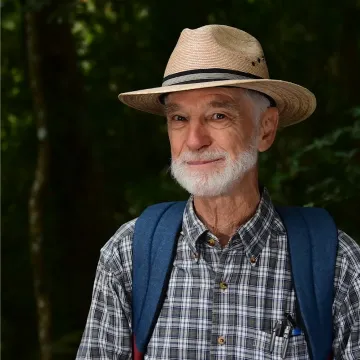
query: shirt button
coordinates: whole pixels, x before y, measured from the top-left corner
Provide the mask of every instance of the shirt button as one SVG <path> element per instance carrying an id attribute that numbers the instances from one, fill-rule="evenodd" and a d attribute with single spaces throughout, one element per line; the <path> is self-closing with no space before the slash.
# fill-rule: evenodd
<path id="1" fill-rule="evenodd" d="M 251 264 L 255 264 L 257 260 L 255 256 L 253 254 L 250 258 L 250 260 Z"/>
<path id="2" fill-rule="evenodd" d="M 229 287 L 228 286 L 227 283 L 223 282 L 219 282 L 221 283 L 218 285 L 220 285 L 220 289 L 225 290 Z"/>
<path id="3" fill-rule="evenodd" d="M 199 253 L 194 253 L 193 256 L 193 258 L 197 260 L 198 258 L 199 260 L 200 255 L 199 257 Z"/>
<path id="4" fill-rule="evenodd" d="M 224 345 L 225 343 L 225 338 L 223 336 L 219 336 L 221 337 L 218 337 L 218 344 L 220 345 Z"/>
<path id="5" fill-rule="evenodd" d="M 216 241 L 212 238 L 211 238 L 207 241 L 208 243 L 208 245 L 213 247 L 215 245 Z"/>

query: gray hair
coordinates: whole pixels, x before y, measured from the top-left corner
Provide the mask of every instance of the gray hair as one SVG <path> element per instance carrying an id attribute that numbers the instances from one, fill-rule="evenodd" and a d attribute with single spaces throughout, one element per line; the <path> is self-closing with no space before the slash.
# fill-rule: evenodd
<path id="1" fill-rule="evenodd" d="M 253 105 L 254 115 L 255 113 L 254 120 L 257 125 L 258 125 L 261 115 L 271 104 L 268 98 L 262 94 L 260 92 L 248 89 L 243 89 L 244 91 L 245 96 L 251 100 Z"/>

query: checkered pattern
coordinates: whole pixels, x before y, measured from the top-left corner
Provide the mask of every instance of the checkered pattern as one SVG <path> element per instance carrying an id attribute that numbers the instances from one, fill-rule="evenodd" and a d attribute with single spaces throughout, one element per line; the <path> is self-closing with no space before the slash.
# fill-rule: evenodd
<path id="1" fill-rule="evenodd" d="M 226 247 L 222 248 L 214 235 L 209 232 L 196 215 L 190 198 L 184 214 L 182 231 L 179 237 L 177 253 L 172 271 L 166 298 L 149 344 L 145 359 L 157 360 L 180 359 L 222 359 L 281 359 L 283 340 L 277 336 L 273 353 L 269 353 L 271 331 L 276 321 L 283 319 L 285 311 L 295 316 L 295 295 L 292 284 L 285 229 L 265 189 L 255 215 L 245 224 L 241 226 Z M 121 227 L 103 248 L 97 270 L 91 306 L 86 326 L 77 356 L 77 360 L 131 359 L 131 340 L 132 238 L 136 219 Z M 339 244 L 336 267 L 335 285 L 335 300 L 333 306 L 335 340 L 333 346 L 336 359 L 360 359 L 360 247 L 349 237 L 339 230 Z M 286 359 L 302 360 L 309 359 L 304 334 L 290 338 Z"/>

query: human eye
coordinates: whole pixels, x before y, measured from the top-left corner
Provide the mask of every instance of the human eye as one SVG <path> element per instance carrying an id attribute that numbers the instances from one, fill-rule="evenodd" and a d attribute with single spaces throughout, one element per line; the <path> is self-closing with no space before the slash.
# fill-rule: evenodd
<path id="1" fill-rule="evenodd" d="M 173 117 L 172 115 L 172 120 L 176 122 L 185 122 L 186 120 L 186 118 L 180 115 L 174 115 Z"/>
<path id="2" fill-rule="evenodd" d="M 227 116 L 225 114 L 221 113 L 214 113 L 211 118 L 213 120 L 222 120 L 227 118 Z"/>
<path id="3" fill-rule="evenodd" d="M 186 125 L 187 119 L 186 117 L 179 115 L 171 115 L 167 116 L 168 121 L 168 125 L 175 129 L 182 128 Z"/>
<path id="4" fill-rule="evenodd" d="M 217 129 L 221 129 L 227 127 L 231 125 L 233 121 L 233 117 L 231 115 L 224 113 L 212 113 L 207 119 L 208 122 L 210 126 Z"/>

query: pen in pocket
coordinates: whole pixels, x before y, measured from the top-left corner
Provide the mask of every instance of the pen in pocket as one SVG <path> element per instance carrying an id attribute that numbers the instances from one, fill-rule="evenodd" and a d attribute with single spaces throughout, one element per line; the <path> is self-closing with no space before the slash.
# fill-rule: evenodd
<path id="1" fill-rule="evenodd" d="M 279 321 L 276 321 L 275 325 L 272 331 L 271 339 L 270 344 L 270 353 L 272 353 L 274 349 L 275 341 L 276 336 L 279 336 L 283 325 L 283 321 L 281 320 L 277 320 Z"/>

